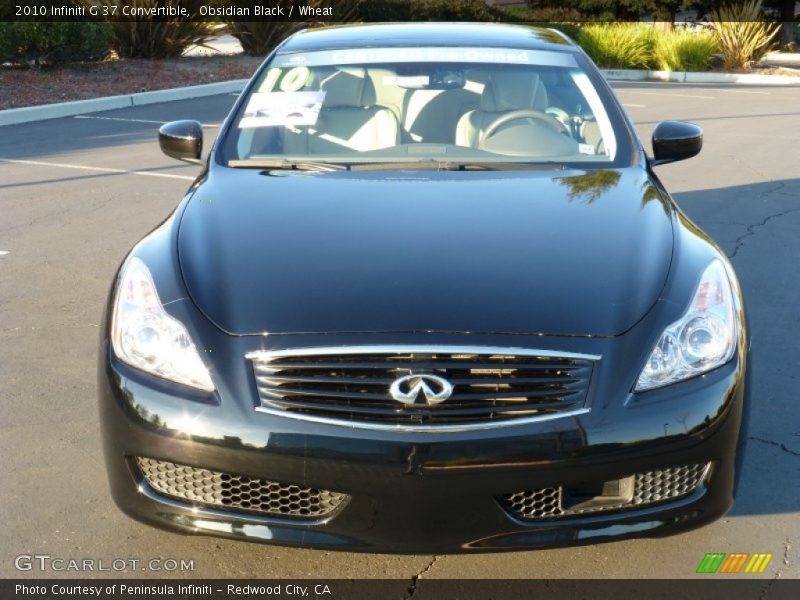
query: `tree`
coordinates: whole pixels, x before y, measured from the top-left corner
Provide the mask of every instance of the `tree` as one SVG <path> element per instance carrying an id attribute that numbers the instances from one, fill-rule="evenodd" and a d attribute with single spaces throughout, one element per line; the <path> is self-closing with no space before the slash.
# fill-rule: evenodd
<path id="1" fill-rule="evenodd" d="M 650 15 L 655 21 L 668 23 L 670 28 L 674 22 L 678 11 L 686 8 L 692 4 L 691 0 L 621 0 L 621 4 L 627 5 L 629 10 L 637 12 L 639 16 Z"/>
<path id="2" fill-rule="evenodd" d="M 566 7 L 573 8 L 586 14 L 613 13 L 618 20 L 638 20 L 647 15 L 652 16 L 655 20 L 670 23 L 674 22 L 676 13 L 690 4 L 693 0 L 558 0 L 529 0 L 528 5 L 532 8 L 541 8 Z"/>
<path id="3" fill-rule="evenodd" d="M 770 8 L 777 9 L 782 26 L 782 33 L 781 37 L 783 42 L 786 43 L 793 41 L 795 33 L 797 29 L 796 0 L 773 0 L 766 2 L 766 6 Z"/>

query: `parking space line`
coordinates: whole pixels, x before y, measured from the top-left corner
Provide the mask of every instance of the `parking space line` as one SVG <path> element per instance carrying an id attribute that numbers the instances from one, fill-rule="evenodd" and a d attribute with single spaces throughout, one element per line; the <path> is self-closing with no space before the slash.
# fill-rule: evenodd
<path id="1" fill-rule="evenodd" d="M 771 92 L 759 91 L 748 90 L 730 89 L 716 88 L 712 91 L 716 92 L 748 94 L 767 95 L 771 95 Z"/>
<path id="2" fill-rule="evenodd" d="M 642 108 L 646 108 L 646 105 L 637 104 L 627 103 L 622 103 L 623 106 L 627 107 Z"/>
<path id="3" fill-rule="evenodd" d="M 0 158 L 0 163 L 20 164 L 36 166 L 41 166 L 72 169 L 93 171 L 111 173 L 137 175 L 142 176 L 180 179 L 194 181 L 197 177 L 165 173 L 156 173 L 145 171 L 141 171 L 121 169 L 98 167 L 91 166 L 28 160 Z"/>
<path id="4" fill-rule="evenodd" d="M 166 122 L 162 121 L 141 119 L 118 118 L 112 117 L 90 116 L 84 115 L 76 115 L 72 118 L 79 119 L 89 119 L 100 120 L 117 121 L 132 122 L 154 124 L 163 124 Z"/>
<path id="5" fill-rule="evenodd" d="M 627 89 L 620 89 L 616 91 L 619 93 L 626 93 L 643 95 L 656 96 L 678 97 L 700 99 L 716 99 L 712 96 L 696 95 L 682 94 L 670 92 L 651 92 L 639 91 Z"/>
<path id="6" fill-rule="evenodd" d="M 1 251 L 0 249 L 0 256 L 4 256 L 9 254 L 9 251 Z"/>
<path id="7" fill-rule="evenodd" d="M 646 88 L 659 89 L 665 92 L 670 93 L 669 87 L 676 85 L 689 90 L 695 89 L 701 91 L 750 94 L 767 95 L 772 95 L 772 92 L 764 91 L 737 89 L 722 87 L 718 87 L 708 88 L 707 86 L 712 84 L 681 82 L 680 84 L 668 83 L 657 81 L 643 81 L 631 82 L 623 80 L 613 80 L 612 85 L 616 91 L 622 92 L 633 90 L 637 88 L 646 89 Z"/>
<path id="8" fill-rule="evenodd" d="M 76 115 L 72 118 L 79 119 L 86 119 L 101 120 L 114 121 L 129 122 L 155 124 L 164 124 L 169 121 L 150 120 L 144 119 L 137 119 L 114 117 L 108 117 L 85 115 Z M 216 123 L 202 123 L 201 126 L 209 128 L 216 128 L 220 127 L 220 124 Z"/>

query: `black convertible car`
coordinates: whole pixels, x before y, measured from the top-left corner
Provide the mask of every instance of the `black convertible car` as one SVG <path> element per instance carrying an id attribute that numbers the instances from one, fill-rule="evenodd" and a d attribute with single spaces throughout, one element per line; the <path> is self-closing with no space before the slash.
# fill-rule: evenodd
<path id="1" fill-rule="evenodd" d="M 670 121 L 656 127 L 649 157 L 605 79 L 580 49 L 556 31 L 518 26 L 432 23 L 337 27 L 297 33 L 272 52 L 236 102 L 206 160 L 201 161 L 202 129 L 194 120 L 169 123 L 160 130 L 161 149 L 172 157 L 205 165 L 172 216 L 135 246 L 122 265 L 110 294 L 100 352 L 99 397 L 107 465 L 113 497 L 123 511 L 138 520 L 173 530 L 282 544 L 365 551 L 444 552 L 531 548 L 673 533 L 705 524 L 723 515 L 733 503 L 747 404 L 746 368 L 748 345 L 741 294 L 730 264 L 718 247 L 677 208 L 651 168 L 696 155 L 702 146 L 702 131 L 692 124 Z"/>

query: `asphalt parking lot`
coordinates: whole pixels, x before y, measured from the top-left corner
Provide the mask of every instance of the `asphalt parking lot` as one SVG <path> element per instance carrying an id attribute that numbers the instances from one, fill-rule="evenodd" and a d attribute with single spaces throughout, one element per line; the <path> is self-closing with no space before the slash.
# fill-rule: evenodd
<path id="1" fill-rule="evenodd" d="M 207 139 L 213 137 L 235 97 L 228 95 L 139 107 L 0 128 L 0 516 L 0 577 L 77 576 L 81 573 L 16 571 L 13 558 L 21 554 L 45 554 L 62 558 L 127 559 L 194 559 L 194 571 L 102 573 L 96 575 L 230 577 L 407 578 L 502 578 L 691 577 L 706 552 L 763 552 L 775 555 L 760 578 L 800 578 L 800 426 L 798 388 L 800 357 L 800 88 L 628 83 L 614 86 L 649 148 L 649 135 L 658 121 L 669 118 L 694 121 L 705 129 L 705 147 L 699 158 L 659 168 L 659 174 L 682 208 L 721 245 L 734 262 L 748 303 L 752 343 L 753 411 L 742 483 L 734 509 L 723 519 L 705 528 L 674 537 L 532 552 L 447 556 L 370 555 L 301 550 L 166 533 L 127 519 L 115 508 L 107 491 L 95 404 L 96 346 L 103 303 L 115 269 L 132 244 L 161 221 L 177 203 L 199 168 L 167 159 L 158 149 L 155 132 L 161 123 L 184 117 L 204 122 Z"/>

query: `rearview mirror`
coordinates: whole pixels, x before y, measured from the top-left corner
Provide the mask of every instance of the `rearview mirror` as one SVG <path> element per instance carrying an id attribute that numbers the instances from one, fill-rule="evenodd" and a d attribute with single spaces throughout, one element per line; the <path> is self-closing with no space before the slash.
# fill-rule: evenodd
<path id="1" fill-rule="evenodd" d="M 653 158 L 650 162 L 653 166 L 686 159 L 695 156 L 700 152 L 703 142 L 703 130 L 698 126 L 691 123 L 679 121 L 662 121 L 655 129 L 652 136 Z"/>
<path id="2" fill-rule="evenodd" d="M 203 133 L 201 124 L 193 120 L 183 120 L 166 123 L 159 128 L 159 142 L 162 152 L 170 157 L 187 162 L 198 164 L 202 164 L 201 157 L 203 141 Z"/>

